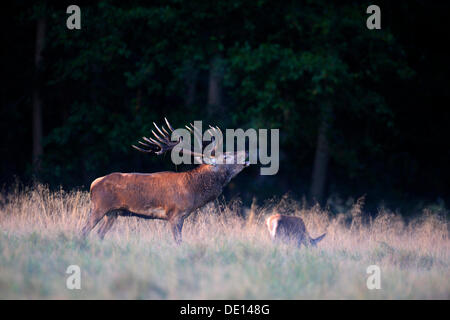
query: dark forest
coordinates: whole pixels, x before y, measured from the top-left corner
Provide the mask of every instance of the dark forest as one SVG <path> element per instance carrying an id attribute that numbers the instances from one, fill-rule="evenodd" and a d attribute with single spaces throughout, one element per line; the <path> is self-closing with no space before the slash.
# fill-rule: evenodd
<path id="1" fill-rule="evenodd" d="M 2 76 L 0 117 L 1 135 L 0 184 L 5 191 L 19 183 L 31 186 L 36 180 L 55 188 L 87 190 L 94 178 L 113 172 L 154 172 L 164 170 L 187 170 L 188 166 L 173 166 L 169 156 L 145 155 L 130 146 L 152 130 L 152 122 L 161 123 L 166 116 L 174 126 L 181 127 L 195 120 L 225 128 L 278 128 L 280 132 L 280 171 L 274 176 L 261 176 L 256 164 L 234 179 L 224 192 L 227 198 L 239 197 L 248 205 L 255 196 L 259 201 L 288 193 L 310 205 L 316 202 L 329 206 L 365 195 L 367 209 L 374 214 L 381 205 L 408 215 L 418 212 L 427 206 L 447 208 L 450 200 L 450 150 L 448 140 L 450 95 L 448 78 L 450 67 L 446 48 L 450 3 L 438 1 L 378 1 L 381 11 L 381 30 L 369 30 L 366 26 L 368 1 L 287 1 L 174 1 L 124 1 L 77 2 L 81 9 L 81 30 L 69 30 L 66 25 L 68 3 L 45 1 L 16 1 L 2 8 Z"/>

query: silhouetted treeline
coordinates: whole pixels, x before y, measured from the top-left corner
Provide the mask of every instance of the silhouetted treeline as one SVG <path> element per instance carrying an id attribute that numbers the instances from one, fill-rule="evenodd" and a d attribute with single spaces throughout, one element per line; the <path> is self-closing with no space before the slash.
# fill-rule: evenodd
<path id="1" fill-rule="evenodd" d="M 115 171 L 130 172 L 134 171 L 187 170 L 188 166 L 175 168 L 167 155 L 163 157 L 141 154 L 129 146 L 139 138 L 150 133 L 153 121 L 160 123 L 165 115 L 178 128 L 196 119 L 225 128 L 280 128 L 280 172 L 274 176 L 259 176 L 259 167 L 248 168 L 227 188 L 227 197 L 238 195 L 248 202 L 254 195 L 260 199 L 291 192 L 294 196 L 323 201 L 335 194 L 343 198 L 366 195 L 366 202 L 373 210 L 381 203 L 406 211 L 428 204 L 449 202 L 450 150 L 447 135 L 449 122 L 449 63 L 445 45 L 450 4 L 438 4 L 425 1 L 380 1 L 382 30 L 368 30 L 366 24 L 368 2 L 294 1 L 226 1 L 126 1 L 78 2 L 81 12 L 81 30 L 69 30 L 66 26 L 68 3 L 45 1 L 15 1 L 2 9 L 2 78 L 0 119 L 1 129 L 1 183 L 9 187 L 17 179 L 28 184 L 35 178 L 54 187 L 87 187 L 94 178 Z"/>

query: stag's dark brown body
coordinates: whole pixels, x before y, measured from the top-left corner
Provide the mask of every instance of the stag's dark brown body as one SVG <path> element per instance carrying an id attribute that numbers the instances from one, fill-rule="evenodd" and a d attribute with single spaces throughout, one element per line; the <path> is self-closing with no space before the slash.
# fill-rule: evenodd
<path id="1" fill-rule="evenodd" d="M 90 190 L 91 202 L 91 211 L 87 222 L 82 231 L 84 237 L 103 219 L 104 221 L 98 232 L 102 239 L 119 215 L 126 216 L 135 216 L 150 219 L 160 219 L 169 221 L 176 243 L 180 243 L 182 239 L 181 232 L 184 221 L 192 212 L 218 197 L 222 192 L 223 188 L 230 180 L 247 166 L 249 162 L 226 164 L 212 164 L 202 164 L 188 172 L 160 172 L 147 174 L 141 173 L 112 173 L 106 176 L 99 178 L 92 182 Z M 232 153 L 226 153 L 221 156 L 226 158 L 246 157 L 246 151 Z M 169 141 L 164 141 L 164 145 L 158 144 L 162 151 L 170 150 L 176 143 L 164 150 Z"/>

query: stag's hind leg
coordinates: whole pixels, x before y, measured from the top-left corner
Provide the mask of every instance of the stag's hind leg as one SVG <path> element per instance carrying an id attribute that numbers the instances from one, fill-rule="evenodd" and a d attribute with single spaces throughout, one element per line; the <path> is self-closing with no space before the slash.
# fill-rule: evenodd
<path id="1" fill-rule="evenodd" d="M 111 211 L 113 212 L 108 212 L 103 219 L 103 223 L 102 224 L 98 230 L 98 234 L 102 240 L 107 232 L 110 230 L 116 220 L 118 216 L 118 212 L 116 211 Z"/>
<path id="2" fill-rule="evenodd" d="M 87 236 L 90 232 L 105 215 L 107 213 L 97 210 L 91 210 L 89 216 L 88 214 L 88 219 L 85 225 L 82 229 L 81 234 L 83 238 L 86 238 Z"/>

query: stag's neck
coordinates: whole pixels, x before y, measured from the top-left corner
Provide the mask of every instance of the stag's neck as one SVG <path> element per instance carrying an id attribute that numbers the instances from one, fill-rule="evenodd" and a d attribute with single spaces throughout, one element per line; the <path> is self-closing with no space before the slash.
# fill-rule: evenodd
<path id="1" fill-rule="evenodd" d="M 205 203 L 214 199 L 222 193 L 223 186 L 226 184 L 227 178 L 222 171 L 215 171 L 213 167 L 203 164 L 194 169 L 186 172 L 186 182 L 189 187 L 194 191 L 198 198 L 203 198 L 198 200 Z"/>
<path id="2" fill-rule="evenodd" d="M 213 187 L 218 186 L 222 187 L 226 184 L 227 180 L 226 174 L 222 171 L 218 170 L 216 171 L 213 166 L 202 164 L 192 170 L 187 172 L 188 173 L 190 182 L 195 183 L 193 184 L 199 183 L 203 186 L 208 187 L 206 186 Z"/>

